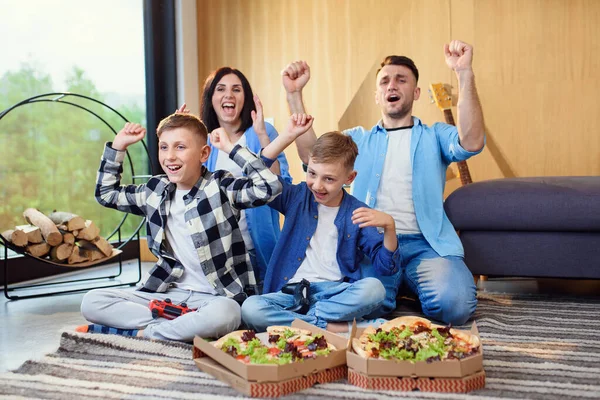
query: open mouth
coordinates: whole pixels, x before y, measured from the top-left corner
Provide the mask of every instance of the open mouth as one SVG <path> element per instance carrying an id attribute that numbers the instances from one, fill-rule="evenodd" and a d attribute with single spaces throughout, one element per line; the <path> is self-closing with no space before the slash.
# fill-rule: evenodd
<path id="1" fill-rule="evenodd" d="M 225 112 L 230 113 L 234 111 L 235 109 L 235 104 L 231 102 L 226 102 L 222 104 L 222 107 Z"/>
<path id="2" fill-rule="evenodd" d="M 400 98 L 399 96 L 395 94 L 391 94 L 385 99 L 389 102 L 393 102 L 392 103 L 400 100 Z"/>
<path id="3" fill-rule="evenodd" d="M 181 166 L 179 165 L 169 165 L 167 166 L 166 166 L 169 171 L 175 173 L 181 169 Z"/>
<path id="4" fill-rule="evenodd" d="M 313 190 L 313 193 L 317 199 L 323 199 L 325 198 L 327 194 L 326 193 L 322 193 L 314 192 Z"/>

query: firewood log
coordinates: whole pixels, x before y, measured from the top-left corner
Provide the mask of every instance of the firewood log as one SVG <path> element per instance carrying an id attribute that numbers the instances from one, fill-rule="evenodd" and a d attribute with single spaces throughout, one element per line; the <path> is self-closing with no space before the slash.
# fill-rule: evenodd
<path id="1" fill-rule="evenodd" d="M 4 232 L 3 231 L 2 235 L 6 240 L 16 246 L 21 247 L 25 246 L 28 242 L 27 240 L 27 236 L 23 231 L 19 230 L 8 230 Z"/>
<path id="2" fill-rule="evenodd" d="M 88 260 L 86 261 L 95 261 L 100 259 L 105 258 L 104 254 L 99 250 L 84 249 L 80 249 L 80 254 Z"/>
<path id="3" fill-rule="evenodd" d="M 50 256 L 53 261 L 58 262 L 63 261 L 69 258 L 72 254 L 74 245 L 67 243 L 63 243 L 59 245 L 52 248 L 50 252 Z"/>
<path id="4" fill-rule="evenodd" d="M 28 245 L 25 250 L 32 255 L 38 257 L 42 257 L 46 255 L 50 252 L 51 248 L 51 247 L 48 243 L 44 242 L 41 243 Z"/>
<path id="5" fill-rule="evenodd" d="M 69 244 L 74 245 L 75 243 L 75 236 L 70 232 L 67 232 L 63 233 L 63 242 Z"/>
<path id="6" fill-rule="evenodd" d="M 85 227 L 78 232 L 77 238 L 91 241 L 92 240 L 99 236 L 100 231 L 98 227 L 90 220 L 86 220 L 85 223 Z"/>
<path id="7" fill-rule="evenodd" d="M 73 264 L 88 261 L 87 257 L 82 256 L 80 250 L 80 249 L 76 244 L 73 248 L 71 255 L 68 258 L 68 264 Z"/>
<path id="8" fill-rule="evenodd" d="M 43 242 L 43 238 L 41 232 L 41 231 L 37 226 L 31 225 L 20 225 L 15 228 L 15 230 L 18 230 L 23 232 L 26 234 L 28 242 L 31 243 L 35 244 Z"/>
<path id="9" fill-rule="evenodd" d="M 67 212 L 63 212 L 55 211 L 47 216 L 57 225 L 66 225 L 68 231 L 79 230 L 85 228 L 85 220 L 81 217 L 77 215 Z"/>
<path id="10" fill-rule="evenodd" d="M 34 225 L 40 228 L 42 235 L 44 239 L 50 246 L 54 246 L 59 245 L 62 241 L 62 235 L 59 231 L 55 224 L 46 216 L 37 210 L 32 208 L 29 208 L 24 211 L 23 216 L 25 217 L 29 224 Z"/>
<path id="11" fill-rule="evenodd" d="M 111 256 L 112 255 L 113 247 L 107 240 L 100 236 L 99 236 L 91 242 L 97 246 L 100 251 L 107 257 Z"/>

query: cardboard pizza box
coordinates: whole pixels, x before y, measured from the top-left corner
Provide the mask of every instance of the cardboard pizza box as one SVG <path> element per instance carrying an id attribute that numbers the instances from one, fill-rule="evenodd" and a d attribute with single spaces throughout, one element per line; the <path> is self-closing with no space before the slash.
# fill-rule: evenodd
<path id="1" fill-rule="evenodd" d="M 403 361 L 370 359 L 366 359 L 353 352 L 351 342 L 350 342 L 346 356 L 348 368 L 369 376 L 418 377 L 436 378 L 438 377 L 453 378 L 458 378 L 472 375 L 483 370 L 483 350 L 481 345 L 476 354 L 460 360 L 449 360 L 428 362 L 424 361 Z M 359 338 L 365 328 L 357 329 L 354 323 L 350 338 Z M 479 339 L 479 332 L 474 322 L 469 333 L 476 335 Z"/>
<path id="2" fill-rule="evenodd" d="M 452 378 L 406 377 L 374 376 L 367 375 L 349 368 L 348 371 L 348 382 L 353 385 L 366 389 L 375 390 L 418 391 L 429 392 L 465 393 L 475 390 L 485 388 L 485 373 L 483 370 L 470 375 L 458 378 Z"/>
<path id="3" fill-rule="evenodd" d="M 277 382 L 259 382 L 249 381 L 235 374 L 214 360 L 208 357 L 203 357 L 194 359 L 194 360 L 199 369 L 228 384 L 238 391 L 250 397 L 277 397 L 292 393 L 309 388 L 318 383 L 324 383 L 333 382 L 347 377 L 347 367 L 342 365 L 316 372 L 306 376 L 300 376 Z"/>
<path id="4" fill-rule="evenodd" d="M 292 327 L 310 330 L 314 334 L 323 334 L 328 342 L 335 346 L 336 350 L 331 351 L 329 355 L 283 365 L 275 365 L 245 364 L 237 360 L 200 337 L 194 338 L 194 359 L 200 359 L 204 356 L 209 357 L 231 372 L 247 381 L 252 381 L 256 383 L 265 382 L 281 382 L 302 376 L 306 376 L 339 366 L 346 366 L 346 351 L 349 343 L 348 339 L 334 334 L 298 319 L 292 322 Z"/>

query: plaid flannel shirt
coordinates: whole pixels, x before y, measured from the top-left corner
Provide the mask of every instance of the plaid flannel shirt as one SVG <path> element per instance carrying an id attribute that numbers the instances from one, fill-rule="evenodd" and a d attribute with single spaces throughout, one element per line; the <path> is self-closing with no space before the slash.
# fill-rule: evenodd
<path id="1" fill-rule="evenodd" d="M 255 289 L 255 275 L 238 224 L 240 209 L 264 205 L 274 199 L 283 189 L 277 177 L 264 165 L 271 160 L 264 158 L 264 162 L 244 147 L 236 145 L 229 157 L 242 168 L 246 176 L 241 178 L 234 178 L 229 172 L 220 170 L 212 173 L 202 166 L 202 177 L 184 198 L 186 207 L 185 219 L 205 275 L 218 294 L 233 298 L 249 287 Z M 176 189 L 176 185 L 168 180 L 166 175 L 153 176 L 145 185 L 120 185 L 122 165 L 126 152 L 114 150 L 108 142 L 105 147 L 98 173 L 95 194 L 96 199 L 102 206 L 147 217 L 148 247 L 158 259 L 147 280 L 141 284 L 140 290 L 150 292 L 164 292 L 182 276 L 184 268 L 174 255 L 166 239 L 165 230 L 172 194 Z"/>

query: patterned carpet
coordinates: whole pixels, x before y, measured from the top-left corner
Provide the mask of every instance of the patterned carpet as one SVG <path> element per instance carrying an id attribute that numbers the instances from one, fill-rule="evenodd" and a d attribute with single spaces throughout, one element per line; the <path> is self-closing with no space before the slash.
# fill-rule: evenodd
<path id="1" fill-rule="evenodd" d="M 466 395 L 418 392 L 369 391 L 349 385 L 344 381 L 319 385 L 286 397 L 293 399 L 373 399 L 400 398 L 431 399 L 490 399 L 503 398 L 554 399 L 600 399 L 600 298 L 556 297 L 483 293 L 478 294 L 479 305 L 475 316 L 484 346 L 484 367 L 487 375 L 486 388 Z M 191 346 L 179 343 L 159 342 L 108 335 L 81 334 L 73 332 L 64 332 L 58 351 L 37 361 L 27 361 L 14 372 L 0 374 L 0 393 L 5 398 L 86 399 L 224 399 L 242 397 L 235 390 L 199 371 L 191 359 Z"/>

